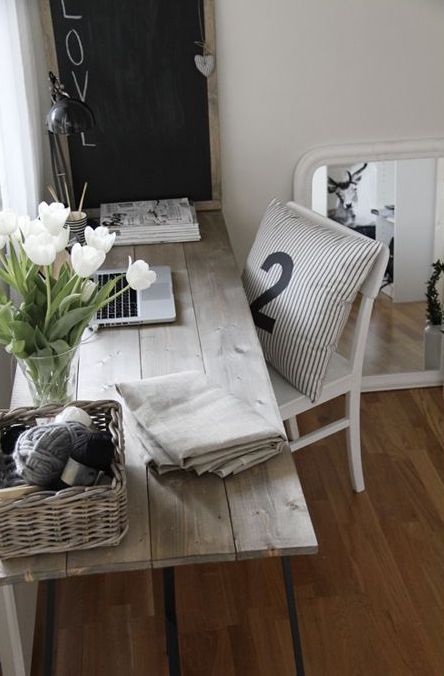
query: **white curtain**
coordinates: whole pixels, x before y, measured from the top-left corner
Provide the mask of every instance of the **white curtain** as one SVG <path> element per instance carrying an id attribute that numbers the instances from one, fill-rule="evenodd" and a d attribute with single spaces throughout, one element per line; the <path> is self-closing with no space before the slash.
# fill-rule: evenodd
<path id="1" fill-rule="evenodd" d="M 45 98 L 49 102 L 48 90 L 42 92 L 41 88 L 46 76 L 46 70 L 43 53 L 41 29 L 38 14 L 38 3 L 31 0 L 0 0 L 0 188 L 2 207 L 10 207 L 21 213 L 27 213 L 33 218 L 36 214 L 36 207 L 43 197 L 45 144 L 46 144 L 44 120 L 45 116 Z"/>

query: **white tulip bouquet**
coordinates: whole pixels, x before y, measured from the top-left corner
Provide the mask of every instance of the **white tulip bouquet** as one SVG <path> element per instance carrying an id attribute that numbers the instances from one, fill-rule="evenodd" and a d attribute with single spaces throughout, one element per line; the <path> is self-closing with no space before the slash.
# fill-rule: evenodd
<path id="1" fill-rule="evenodd" d="M 35 403 L 66 403 L 72 395 L 73 359 L 85 329 L 98 310 L 131 288 L 137 290 L 147 289 L 156 279 L 156 275 L 144 260 L 129 261 L 126 277 L 127 284 L 116 291 L 116 286 L 126 275 L 116 276 L 100 289 L 90 278 L 102 265 L 115 240 L 115 233 L 111 234 L 105 226 L 94 229 L 88 226 L 85 230 L 86 246 L 75 243 L 72 247 L 69 260 L 65 260 L 56 271 L 56 256 L 68 246 L 69 231 L 65 224 L 70 210 L 60 203 L 41 202 L 38 209 L 39 217 L 33 221 L 27 216 L 19 216 L 11 210 L 0 211 L 0 279 L 13 289 L 20 298 L 16 304 L 0 287 L 0 341 L 8 352 L 16 356 L 28 380 Z"/>

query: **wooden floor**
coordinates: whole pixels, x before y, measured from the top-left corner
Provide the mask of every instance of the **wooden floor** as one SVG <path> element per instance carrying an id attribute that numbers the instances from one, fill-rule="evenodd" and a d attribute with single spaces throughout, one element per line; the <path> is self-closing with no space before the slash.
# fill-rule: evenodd
<path id="1" fill-rule="evenodd" d="M 432 389 L 365 394 L 362 399 L 362 430 L 367 491 L 359 495 L 352 494 L 347 473 L 343 432 L 297 453 L 295 458 L 319 541 L 319 555 L 294 558 L 293 568 L 307 676 L 442 676 L 444 669 L 444 487 L 443 403 L 441 387 Z M 183 676 L 294 676 L 294 669 L 279 560 L 269 560 L 184 567 L 176 570 Z M 58 581 L 54 675 L 59 676 L 163 676 L 167 674 L 161 604 L 161 573 L 138 572 Z M 35 645 L 33 676 L 42 674 L 42 623 L 40 619 Z M 326 405 L 304 417 L 301 427 L 306 432 L 316 419 L 339 413 Z M 44 613 L 44 594 L 38 612 Z"/>
<path id="2" fill-rule="evenodd" d="M 425 302 L 393 303 L 390 297 L 381 292 L 375 302 L 369 330 L 363 369 L 363 375 L 370 375 L 416 371 L 422 371 L 424 367 L 423 333 L 425 322 Z M 341 341 L 340 351 L 345 353 L 350 342 L 352 323 L 347 326 Z M 356 308 L 353 308 L 350 319 L 351 323 L 356 313 Z"/>

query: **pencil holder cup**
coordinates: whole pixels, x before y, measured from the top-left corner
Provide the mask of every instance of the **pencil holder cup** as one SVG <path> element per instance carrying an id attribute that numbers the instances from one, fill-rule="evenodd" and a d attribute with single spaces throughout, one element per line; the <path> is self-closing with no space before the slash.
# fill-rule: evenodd
<path id="1" fill-rule="evenodd" d="M 85 239 L 84 232 L 87 225 L 87 216 L 85 212 L 81 211 L 72 211 L 65 225 L 70 228 L 70 239 L 72 242 L 76 241 L 81 244 L 85 244 Z"/>

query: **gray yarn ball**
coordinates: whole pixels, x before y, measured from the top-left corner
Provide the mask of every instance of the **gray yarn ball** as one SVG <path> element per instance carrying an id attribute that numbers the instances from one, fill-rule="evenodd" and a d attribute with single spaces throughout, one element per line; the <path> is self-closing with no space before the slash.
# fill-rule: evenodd
<path id="1" fill-rule="evenodd" d="M 72 452 L 76 450 L 80 451 L 85 448 L 91 433 L 83 424 L 76 422 L 45 424 L 30 428 L 21 434 L 17 441 L 13 455 L 18 473 L 27 483 L 43 486 L 47 486 L 59 479 Z"/>
<path id="2" fill-rule="evenodd" d="M 6 455 L 0 452 L 0 488 L 6 488 L 21 485 L 25 483 L 21 476 L 18 474 L 14 460 L 11 455 Z"/>

